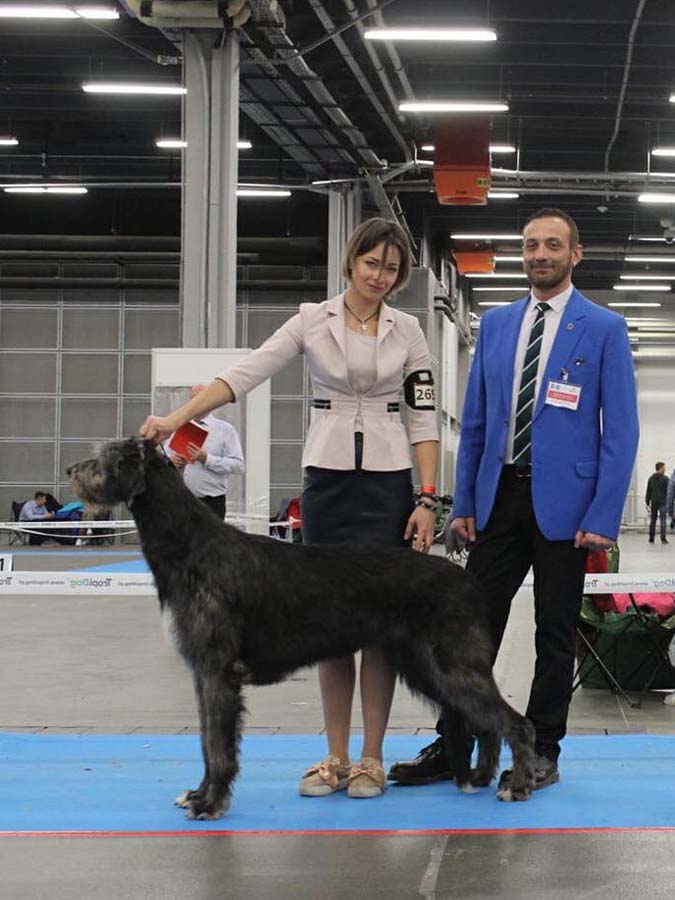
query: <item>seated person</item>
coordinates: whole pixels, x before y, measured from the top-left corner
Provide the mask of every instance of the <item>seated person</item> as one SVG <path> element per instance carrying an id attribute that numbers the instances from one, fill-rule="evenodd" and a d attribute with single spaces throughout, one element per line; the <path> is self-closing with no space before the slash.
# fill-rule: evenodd
<path id="1" fill-rule="evenodd" d="M 43 521 L 49 519 L 53 519 L 54 513 L 47 510 L 47 494 L 41 491 L 37 491 L 34 496 L 34 499 L 26 502 L 22 507 L 19 516 L 19 521 Z M 41 545 L 48 535 L 43 533 L 29 533 L 29 545 Z"/>

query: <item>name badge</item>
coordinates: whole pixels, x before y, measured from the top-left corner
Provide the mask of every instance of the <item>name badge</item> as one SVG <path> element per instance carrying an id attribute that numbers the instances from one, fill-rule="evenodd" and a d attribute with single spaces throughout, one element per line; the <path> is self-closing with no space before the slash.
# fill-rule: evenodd
<path id="1" fill-rule="evenodd" d="M 576 411 L 578 408 L 581 391 L 581 386 L 572 384 L 568 382 L 557 382 L 551 381 L 548 386 L 545 398 L 545 403 L 549 405 L 570 409 Z"/>

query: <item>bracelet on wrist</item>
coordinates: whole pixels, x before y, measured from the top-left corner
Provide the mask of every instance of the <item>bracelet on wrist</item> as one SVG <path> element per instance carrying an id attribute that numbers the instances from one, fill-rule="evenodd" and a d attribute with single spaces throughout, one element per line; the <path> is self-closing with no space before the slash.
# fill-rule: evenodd
<path id="1" fill-rule="evenodd" d="M 435 485 L 420 485 L 420 494 L 428 494 L 435 495 L 437 490 Z"/>

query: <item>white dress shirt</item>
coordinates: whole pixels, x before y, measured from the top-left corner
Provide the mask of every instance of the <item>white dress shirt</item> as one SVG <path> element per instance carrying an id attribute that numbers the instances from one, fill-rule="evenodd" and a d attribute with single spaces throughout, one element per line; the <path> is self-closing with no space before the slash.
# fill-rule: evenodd
<path id="1" fill-rule="evenodd" d="M 542 301 L 531 294 L 521 327 L 517 345 L 514 366 L 511 408 L 504 460 L 508 464 L 513 463 L 513 448 L 517 403 L 523 366 L 531 329 L 537 315 L 537 304 Z M 552 308 L 544 315 L 544 330 L 535 385 L 534 407 L 536 405 L 543 377 L 550 354 L 565 307 L 573 291 L 573 285 L 559 294 L 545 301 Z"/>
<path id="2" fill-rule="evenodd" d="M 227 475 L 242 474 L 245 467 L 242 449 L 238 433 L 234 426 L 212 414 L 208 414 L 199 420 L 209 431 L 202 448 L 207 455 L 206 462 L 189 463 L 182 469 L 184 482 L 194 496 L 198 497 L 211 496 L 221 496 L 227 493 Z"/>

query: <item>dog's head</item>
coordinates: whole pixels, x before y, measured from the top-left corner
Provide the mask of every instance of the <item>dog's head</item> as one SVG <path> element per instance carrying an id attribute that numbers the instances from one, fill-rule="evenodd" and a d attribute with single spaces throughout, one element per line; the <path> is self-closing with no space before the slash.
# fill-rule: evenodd
<path id="1" fill-rule="evenodd" d="M 104 445 L 96 456 L 74 464 L 66 470 L 74 491 L 85 503 L 111 506 L 124 501 L 130 508 L 135 497 L 144 492 L 146 483 L 145 476 L 146 468 L 150 459 L 156 456 L 157 452 L 152 442 L 133 437 L 126 440 L 111 442 Z"/>

